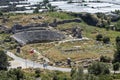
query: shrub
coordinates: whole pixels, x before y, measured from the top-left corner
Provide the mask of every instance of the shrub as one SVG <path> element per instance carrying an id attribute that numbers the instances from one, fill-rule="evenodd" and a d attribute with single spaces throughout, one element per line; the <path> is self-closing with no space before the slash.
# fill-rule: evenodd
<path id="1" fill-rule="evenodd" d="M 17 79 L 15 80 L 23 80 L 24 78 L 24 72 L 20 69 L 10 69 L 8 72 L 9 75 L 11 75 L 11 74 L 15 76 L 16 76 Z"/>
<path id="2" fill-rule="evenodd" d="M 7 59 L 7 56 L 3 50 L 0 50 L 0 70 L 7 70 L 7 67 L 9 67 L 9 63 Z"/>
<path id="3" fill-rule="evenodd" d="M 105 63 L 99 62 L 93 62 L 95 63 L 91 63 L 93 64 L 89 66 L 88 69 L 88 73 L 96 75 L 100 75 L 100 74 L 104 75 L 105 74 L 109 74 L 110 72 L 108 67 Z"/>
<path id="4" fill-rule="evenodd" d="M 108 44 L 110 43 L 110 38 L 108 37 L 104 37 L 103 39 L 103 43 Z"/>
<path id="5" fill-rule="evenodd" d="M 35 75 L 36 73 L 35 77 L 37 78 L 41 76 L 40 75 L 41 72 L 39 68 L 38 68 L 36 69 L 35 70 Z"/>
<path id="6" fill-rule="evenodd" d="M 35 8 L 33 12 L 34 13 L 39 13 L 39 8 Z"/>
<path id="7" fill-rule="evenodd" d="M 7 42 L 11 42 L 12 40 L 13 39 L 9 36 L 5 37 L 4 41 Z"/>
<path id="8" fill-rule="evenodd" d="M 103 35 L 102 34 L 98 34 L 96 37 L 97 42 L 98 41 L 102 41 Z"/>
<path id="9" fill-rule="evenodd" d="M 116 38 L 116 50 L 114 56 L 113 63 L 118 62 L 120 62 L 120 37 L 118 35 Z"/>
<path id="10" fill-rule="evenodd" d="M 0 10 L 0 16 L 3 16 L 3 14 Z"/>
<path id="11" fill-rule="evenodd" d="M 114 80 L 111 75 L 100 75 L 99 78 L 99 80 Z"/>
<path id="12" fill-rule="evenodd" d="M 79 66 L 78 68 L 72 68 L 71 73 L 72 80 L 83 80 L 84 78 L 83 67 Z"/>
<path id="13" fill-rule="evenodd" d="M 120 65 L 119 62 L 117 62 L 113 64 L 113 69 L 115 74 L 115 71 L 119 70 Z"/>
<path id="14" fill-rule="evenodd" d="M 120 19 L 115 25 L 117 31 L 120 31 Z"/>
<path id="15" fill-rule="evenodd" d="M 99 77 L 96 76 L 92 74 L 88 74 L 86 75 L 85 76 L 85 80 L 99 80 Z"/>
<path id="16" fill-rule="evenodd" d="M 110 62 L 111 60 L 111 58 L 106 56 L 100 56 L 100 62 Z"/>

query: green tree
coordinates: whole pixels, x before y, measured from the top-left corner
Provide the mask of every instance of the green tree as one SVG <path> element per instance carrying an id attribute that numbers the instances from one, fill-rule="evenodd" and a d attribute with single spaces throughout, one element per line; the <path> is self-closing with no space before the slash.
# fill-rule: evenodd
<path id="1" fill-rule="evenodd" d="M 3 14 L 0 10 L 0 16 L 3 16 Z"/>
<path id="2" fill-rule="evenodd" d="M 8 71 L 2 71 L 4 70 L 0 71 L 0 80 L 17 80 L 16 76 L 12 74 L 9 74 Z"/>
<path id="3" fill-rule="evenodd" d="M 115 74 L 115 71 L 118 71 L 120 66 L 119 62 L 117 62 L 113 64 L 113 69 Z"/>
<path id="4" fill-rule="evenodd" d="M 116 30 L 120 30 L 120 20 L 115 24 Z"/>
<path id="5" fill-rule="evenodd" d="M 39 13 L 39 8 L 35 8 L 33 12 L 34 13 Z"/>
<path id="6" fill-rule="evenodd" d="M 72 80 L 84 80 L 84 78 L 83 67 L 80 66 L 76 68 L 72 68 L 71 73 Z"/>
<path id="7" fill-rule="evenodd" d="M 99 62 L 93 62 L 95 63 L 91 63 L 93 64 L 89 66 L 88 69 L 88 73 L 96 75 L 100 75 L 100 74 L 104 75 L 105 74 L 109 74 L 110 73 L 109 68 L 105 63 Z"/>
<path id="8" fill-rule="evenodd" d="M 9 62 L 8 64 L 7 56 L 3 50 L 0 50 L 0 70 L 7 70 L 7 67 L 9 67 Z"/>
<path id="9" fill-rule="evenodd" d="M 104 55 L 100 56 L 100 62 L 108 62 L 108 64 L 111 60 L 111 58 L 106 56 L 102 56 Z"/>
<path id="10" fill-rule="evenodd" d="M 23 80 L 24 78 L 24 74 L 22 70 L 20 69 L 10 69 L 8 72 L 9 75 L 11 75 L 11 74 L 15 76 L 17 80 Z"/>
<path id="11" fill-rule="evenodd" d="M 52 80 L 58 80 L 58 79 L 57 75 L 54 75 Z"/>
<path id="12" fill-rule="evenodd" d="M 118 35 L 116 38 L 116 50 L 114 56 L 113 63 L 118 62 L 120 62 L 120 37 Z"/>
<path id="13" fill-rule="evenodd" d="M 71 70 L 70 76 L 73 78 L 76 71 L 76 68 L 73 67 Z"/>

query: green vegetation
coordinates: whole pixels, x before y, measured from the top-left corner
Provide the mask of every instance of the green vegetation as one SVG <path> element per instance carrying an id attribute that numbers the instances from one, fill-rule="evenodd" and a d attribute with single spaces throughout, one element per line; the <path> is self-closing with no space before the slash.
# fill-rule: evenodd
<path id="1" fill-rule="evenodd" d="M 49 16 L 56 19 L 60 20 L 69 19 L 73 19 L 75 17 L 73 17 L 68 14 L 67 14 L 64 12 L 58 13 L 60 12 L 49 12 L 48 15 Z"/>
<path id="2" fill-rule="evenodd" d="M 103 39 L 103 43 L 108 44 L 110 43 L 110 38 L 108 37 L 104 37 Z"/>
<path id="3" fill-rule="evenodd" d="M 98 41 L 102 41 L 103 36 L 101 35 L 103 34 L 98 34 L 96 37 L 97 42 Z"/>
<path id="4" fill-rule="evenodd" d="M 120 66 L 119 62 L 117 62 L 113 64 L 113 69 L 115 74 L 115 71 L 118 71 L 120 67 Z"/>
<path id="5" fill-rule="evenodd" d="M 93 62 L 91 66 L 89 66 L 88 71 L 88 73 L 96 75 L 103 75 L 110 74 L 109 68 L 108 67 L 105 63 L 99 62 L 94 62 L 94 64 Z"/>
<path id="6" fill-rule="evenodd" d="M 116 37 L 116 50 L 114 55 L 114 59 L 113 62 L 120 62 L 120 37 L 118 37 L 120 36 Z"/>
<path id="7" fill-rule="evenodd" d="M 3 50 L 0 50 L 0 70 L 7 70 L 7 67 L 9 67 L 9 62 L 8 64 L 7 56 Z"/>
<path id="8" fill-rule="evenodd" d="M 4 15 L 3 14 L 0 10 L 0 17 Z"/>
<path id="9" fill-rule="evenodd" d="M 80 65 L 79 67 L 75 69 L 73 68 L 71 71 L 71 76 L 73 80 L 84 80 L 83 74 L 84 75 L 83 69 Z"/>
<path id="10" fill-rule="evenodd" d="M 35 8 L 33 12 L 34 13 L 39 13 L 39 8 Z"/>
<path id="11" fill-rule="evenodd" d="M 100 62 L 105 62 L 110 63 L 111 62 L 111 58 L 106 56 L 102 56 L 104 55 L 100 56 Z"/>
<path id="12" fill-rule="evenodd" d="M 120 20 L 115 24 L 116 30 L 120 31 L 118 30 L 120 30 Z"/>

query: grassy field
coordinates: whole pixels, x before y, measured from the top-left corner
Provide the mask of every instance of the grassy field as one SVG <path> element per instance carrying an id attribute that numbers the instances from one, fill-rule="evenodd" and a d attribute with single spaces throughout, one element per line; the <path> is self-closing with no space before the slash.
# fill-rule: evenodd
<path id="1" fill-rule="evenodd" d="M 0 24 L 3 24 L 9 28 L 11 28 L 12 27 L 14 23 L 18 23 L 24 25 L 26 25 L 32 23 L 38 23 L 49 22 L 53 22 L 54 19 L 60 20 L 67 19 L 71 19 L 75 17 L 70 16 L 63 12 L 60 13 L 56 12 L 48 12 L 44 13 L 32 14 L 10 14 L 10 13 L 5 15 L 9 16 L 10 17 L 6 19 L 8 19 L 5 23 L 1 22 L 4 20 L 2 19 L 0 19 Z M 42 18 L 38 18 L 38 16 L 40 17 Z"/>

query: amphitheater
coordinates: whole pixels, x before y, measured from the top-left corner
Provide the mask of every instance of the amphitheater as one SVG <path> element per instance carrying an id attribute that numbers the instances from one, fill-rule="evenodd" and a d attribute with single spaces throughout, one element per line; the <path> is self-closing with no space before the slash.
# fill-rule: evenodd
<path id="1" fill-rule="evenodd" d="M 11 30 L 13 34 L 12 37 L 18 42 L 23 45 L 25 44 L 39 42 L 54 41 L 62 40 L 65 39 L 65 35 L 59 31 L 54 29 L 54 27 L 57 27 L 57 25 L 68 23 L 74 22 L 79 23 L 81 22 L 81 19 L 71 19 L 73 20 L 69 19 L 71 20 L 56 21 L 56 20 L 52 22 L 54 23 L 41 23 L 31 24 L 24 26 L 17 24 L 14 25 Z M 52 28 L 49 27 L 51 26 Z"/>
<path id="2" fill-rule="evenodd" d="M 19 26 L 19 29 L 18 26 L 15 30 L 15 28 L 13 29 L 14 33 L 12 36 L 17 42 L 23 45 L 30 43 L 43 42 L 47 42 L 45 41 L 49 42 L 48 41 L 50 42 L 51 41 L 56 41 L 61 40 L 65 38 L 64 34 L 63 34 L 60 32 L 56 30 L 53 30 L 47 27 L 27 27 L 23 28 Z"/>

